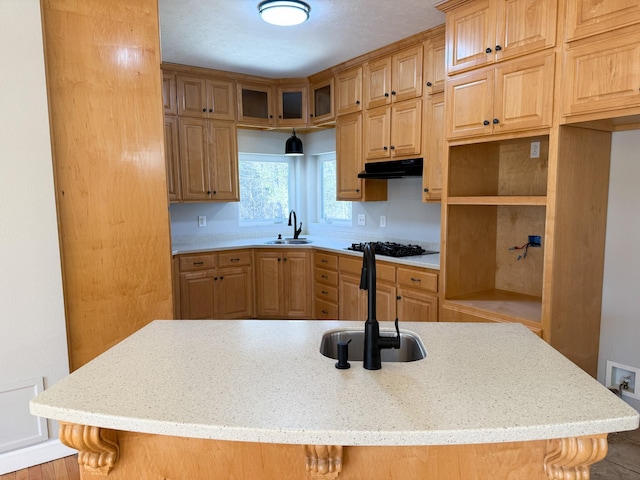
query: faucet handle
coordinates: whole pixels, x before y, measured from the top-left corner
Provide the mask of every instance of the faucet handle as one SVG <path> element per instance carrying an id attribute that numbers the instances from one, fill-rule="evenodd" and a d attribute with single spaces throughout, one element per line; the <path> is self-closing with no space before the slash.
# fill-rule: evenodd
<path id="1" fill-rule="evenodd" d="M 401 338 L 400 334 L 399 327 L 398 317 L 396 317 L 395 322 L 395 327 L 397 335 L 397 336 L 394 340 L 394 344 L 393 348 L 399 349 L 401 346 Z"/>

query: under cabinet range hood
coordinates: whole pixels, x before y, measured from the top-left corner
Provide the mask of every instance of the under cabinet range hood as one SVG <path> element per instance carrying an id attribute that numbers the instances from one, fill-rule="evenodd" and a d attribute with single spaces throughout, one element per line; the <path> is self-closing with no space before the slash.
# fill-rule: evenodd
<path id="1" fill-rule="evenodd" d="M 373 179 L 388 179 L 414 176 L 422 176 L 423 166 L 423 158 L 415 158 L 417 159 L 400 160 L 376 162 L 365 162 L 365 170 L 358 174 L 358 178 Z"/>

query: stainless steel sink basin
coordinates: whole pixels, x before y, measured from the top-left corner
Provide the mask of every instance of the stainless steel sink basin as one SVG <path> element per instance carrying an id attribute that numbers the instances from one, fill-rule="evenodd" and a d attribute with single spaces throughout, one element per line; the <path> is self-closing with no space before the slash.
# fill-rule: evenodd
<path id="1" fill-rule="evenodd" d="M 265 242 L 265 244 L 282 245 L 294 245 L 307 244 L 312 243 L 312 240 L 305 239 L 303 238 L 296 239 L 290 238 L 292 239 L 282 239 L 272 240 Z"/>
<path id="2" fill-rule="evenodd" d="M 320 347 L 320 353 L 325 356 L 334 359 L 338 359 L 338 342 L 352 340 L 349 346 L 349 361 L 363 361 L 364 339 L 364 330 L 334 330 L 326 332 L 323 336 Z M 381 358 L 382 362 L 410 362 L 420 360 L 426 358 L 426 351 L 420 340 L 413 333 L 400 331 L 401 343 L 401 349 L 385 349 L 381 350 Z M 385 336 L 393 336 L 395 331 L 389 331 L 381 330 L 381 334 Z"/>

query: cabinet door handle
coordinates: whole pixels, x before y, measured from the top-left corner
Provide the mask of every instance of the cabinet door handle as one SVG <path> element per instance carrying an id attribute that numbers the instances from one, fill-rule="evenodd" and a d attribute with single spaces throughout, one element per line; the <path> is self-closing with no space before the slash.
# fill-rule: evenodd
<path id="1" fill-rule="evenodd" d="M 202 111 L 205 112 L 208 110 L 205 108 L 203 108 Z"/>
<path id="2" fill-rule="evenodd" d="M 238 258 L 233 258 L 229 260 L 231 261 L 229 262 L 236 263 L 240 261 L 240 259 Z"/>
<path id="3" fill-rule="evenodd" d="M 493 120 L 493 124 L 497 124 L 499 123 L 499 119 L 495 118 Z"/>
<path id="4" fill-rule="evenodd" d="M 328 292 L 326 291 L 322 291 L 320 292 L 324 295 L 328 295 Z"/>
<path id="5" fill-rule="evenodd" d="M 213 193 L 215 196 L 217 193 L 217 191 L 214 190 Z"/>
<path id="6" fill-rule="evenodd" d="M 356 189 L 356 193 L 359 193 L 360 191 L 360 189 Z"/>
<path id="7" fill-rule="evenodd" d="M 402 297 L 398 295 L 396 298 L 397 300 L 401 300 L 402 298 Z"/>
<path id="8" fill-rule="evenodd" d="M 209 190 L 208 192 L 207 190 L 207 195 L 211 195 L 212 192 Z"/>
<path id="9" fill-rule="evenodd" d="M 221 275 L 220 280 L 223 280 L 225 278 L 222 276 Z"/>
<path id="10" fill-rule="evenodd" d="M 281 260 L 281 258 L 278 258 L 277 261 L 280 262 Z"/>
<path id="11" fill-rule="evenodd" d="M 387 98 L 389 97 L 389 93 L 385 92 L 384 96 Z"/>
<path id="12" fill-rule="evenodd" d="M 326 259 L 321 259 L 321 263 L 328 263 L 328 260 Z"/>
<path id="13" fill-rule="evenodd" d="M 204 262 L 202 261 L 198 262 L 193 262 L 193 265 L 196 266 L 200 266 L 204 264 Z"/>
<path id="14" fill-rule="evenodd" d="M 385 145 L 383 148 L 384 151 L 387 151 L 388 149 L 387 145 L 386 147 Z"/>
<path id="15" fill-rule="evenodd" d="M 492 53 L 492 49 L 489 47 L 487 47 L 485 51 L 487 54 Z"/>
<path id="16" fill-rule="evenodd" d="M 272 119 L 273 117 L 273 115 L 269 115 L 269 118 Z"/>
<path id="17" fill-rule="evenodd" d="M 359 99 L 358 101 L 357 99 L 355 103 L 357 104 L 355 105 L 357 105 L 361 104 L 360 103 Z"/>
<path id="18" fill-rule="evenodd" d="M 208 113 L 210 113 L 214 112 L 213 111 L 212 107 L 211 109 L 210 107 L 208 111 L 210 112 Z"/>
<path id="19" fill-rule="evenodd" d="M 484 126 L 487 126 L 491 123 L 487 120 L 484 120 L 483 123 Z"/>
<path id="20" fill-rule="evenodd" d="M 432 86 L 432 82 L 428 81 L 426 82 L 426 86 L 430 87 Z"/>
<path id="21" fill-rule="evenodd" d="M 495 50 L 496 51 L 501 51 L 502 49 L 503 48 L 499 45 L 496 45 Z"/>
<path id="22" fill-rule="evenodd" d="M 424 188 L 423 190 L 426 194 L 429 190 L 428 188 Z"/>
<path id="23" fill-rule="evenodd" d="M 392 145 L 390 148 L 391 150 L 395 150 L 395 146 Z"/>
<path id="24" fill-rule="evenodd" d="M 217 281 L 218 279 L 218 277 L 214 277 L 214 281 Z"/>
<path id="25" fill-rule="evenodd" d="M 411 277 L 411 281 L 414 282 L 420 283 L 421 281 L 421 279 L 417 278 Z"/>
<path id="26" fill-rule="evenodd" d="M 396 95 L 396 91 L 392 91 L 391 93 L 394 97 Z"/>

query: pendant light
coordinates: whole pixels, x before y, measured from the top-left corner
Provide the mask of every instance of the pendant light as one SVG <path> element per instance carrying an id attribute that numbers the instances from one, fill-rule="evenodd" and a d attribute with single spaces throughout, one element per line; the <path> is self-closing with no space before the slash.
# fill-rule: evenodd
<path id="1" fill-rule="evenodd" d="M 298 0 L 267 0 L 261 2 L 258 6 L 259 14 L 264 21 L 271 24 L 281 26 L 291 26 L 300 24 L 306 21 L 309 17 L 310 8 L 308 4 Z"/>
<path id="2" fill-rule="evenodd" d="M 303 145 L 301 140 L 297 137 L 295 133 L 295 129 L 294 128 L 292 136 L 287 139 L 285 145 L 285 156 L 303 156 Z"/>

